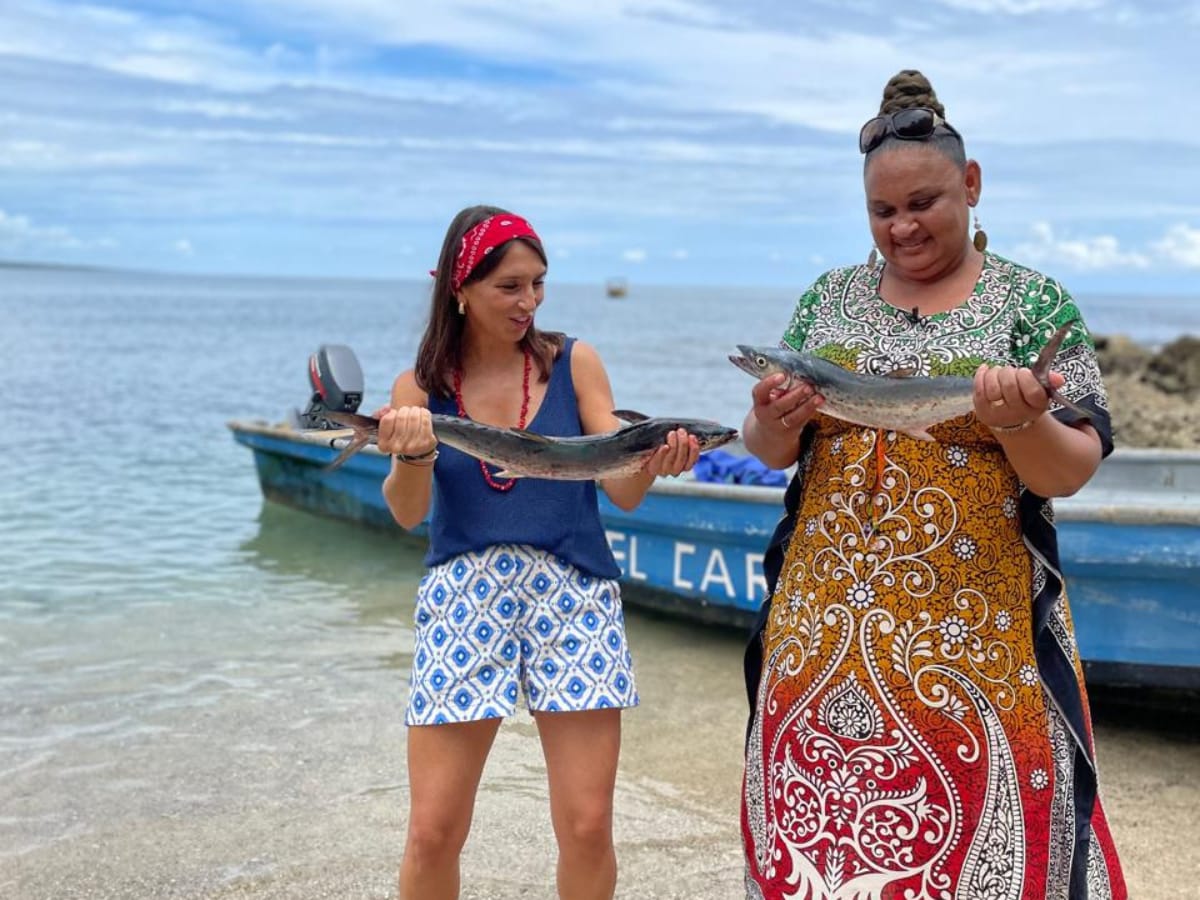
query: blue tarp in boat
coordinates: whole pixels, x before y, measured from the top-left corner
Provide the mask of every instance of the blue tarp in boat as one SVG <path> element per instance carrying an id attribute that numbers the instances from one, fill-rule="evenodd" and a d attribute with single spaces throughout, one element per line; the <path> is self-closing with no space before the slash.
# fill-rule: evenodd
<path id="1" fill-rule="evenodd" d="M 699 482 L 773 486 L 786 486 L 788 479 L 786 472 L 769 468 L 753 456 L 735 454 L 720 450 L 712 450 L 701 455 L 693 469 L 694 478 Z"/>

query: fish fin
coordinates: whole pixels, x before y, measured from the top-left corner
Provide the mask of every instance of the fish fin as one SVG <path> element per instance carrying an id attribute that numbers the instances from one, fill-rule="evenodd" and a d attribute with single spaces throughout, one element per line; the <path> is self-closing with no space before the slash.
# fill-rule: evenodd
<path id="1" fill-rule="evenodd" d="M 1069 400 L 1058 391 L 1050 386 L 1049 379 L 1052 364 L 1063 341 L 1073 328 L 1078 320 L 1073 320 L 1058 328 L 1040 352 L 1035 363 L 1030 368 L 1035 377 L 1046 391 L 1050 398 L 1065 408 L 1090 421 L 1092 417 L 1090 413 Z"/>
<path id="2" fill-rule="evenodd" d="M 526 429 L 514 428 L 509 428 L 507 431 L 524 439 L 540 443 L 552 443 L 551 439 L 544 435 L 532 432 Z"/>
<path id="3" fill-rule="evenodd" d="M 356 435 L 334 460 L 322 469 L 326 472 L 333 471 L 342 465 L 353 455 L 369 442 L 371 436 L 365 433 L 361 433 Z"/>
<path id="4" fill-rule="evenodd" d="M 1064 408 L 1069 410 L 1089 421 L 1092 419 L 1092 414 L 1083 408 L 1069 400 L 1056 389 L 1047 388 L 1048 393 L 1051 399 L 1058 403 Z"/>
<path id="5" fill-rule="evenodd" d="M 928 442 L 932 442 L 937 440 L 925 429 L 915 428 L 913 429 L 905 430 L 901 432 L 915 439 Z"/>
<path id="6" fill-rule="evenodd" d="M 917 373 L 917 369 L 912 367 L 905 367 L 894 369 L 887 373 L 885 377 L 892 378 L 909 378 L 914 377 Z"/>
<path id="7" fill-rule="evenodd" d="M 612 415 L 619 419 L 628 423 L 635 423 L 649 419 L 650 417 L 642 413 L 633 410 L 623 409 L 612 410 Z"/>

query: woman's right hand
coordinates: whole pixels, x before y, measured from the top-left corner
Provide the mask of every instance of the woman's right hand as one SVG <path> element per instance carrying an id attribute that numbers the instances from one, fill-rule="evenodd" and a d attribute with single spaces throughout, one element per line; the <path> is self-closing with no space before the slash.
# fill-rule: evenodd
<path id="1" fill-rule="evenodd" d="M 824 402 L 824 398 L 807 382 L 802 381 L 790 389 L 784 388 L 788 378 L 780 372 L 761 379 L 752 389 L 753 406 L 752 413 L 759 426 L 768 434 L 777 437 L 798 433 L 813 417 Z"/>
<path id="2" fill-rule="evenodd" d="M 398 454 L 413 457 L 429 455 L 438 444 L 433 431 L 431 414 L 427 408 L 418 406 L 404 406 L 399 408 L 385 407 L 375 413 L 380 422 L 378 435 L 377 446 L 380 452 L 389 455 Z"/>

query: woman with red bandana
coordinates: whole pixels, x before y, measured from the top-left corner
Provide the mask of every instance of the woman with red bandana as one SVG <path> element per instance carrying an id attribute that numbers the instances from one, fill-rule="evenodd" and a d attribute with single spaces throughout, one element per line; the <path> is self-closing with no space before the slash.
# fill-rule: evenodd
<path id="1" fill-rule="evenodd" d="M 1127 893 L 1101 803 L 1083 673 L 1058 560 L 1050 498 L 1075 493 L 1112 448 L 1107 402 L 1092 343 L 1069 294 L 1051 278 L 987 251 L 985 235 L 969 221 L 981 194 L 981 173 L 924 76 L 908 69 L 887 83 L 881 108 L 861 129 L 866 209 L 875 246 L 866 264 L 828 271 L 802 296 L 782 337 L 786 346 L 825 357 L 859 373 L 910 372 L 974 377 L 974 410 L 930 429 L 934 441 L 821 416 L 823 398 L 806 385 L 787 390 L 776 375 L 758 382 L 744 429 L 746 447 L 771 467 L 797 466 L 781 524 L 763 562 L 771 591 L 745 659 L 750 702 L 742 817 L 749 900 L 1125 900 Z M 1028 367 L 1061 327 L 1073 326 L 1056 357 L 1052 383 L 1077 409 L 1054 405 Z"/>
<path id="2" fill-rule="evenodd" d="M 382 491 L 397 523 L 412 529 L 432 511 L 426 574 L 418 591 L 412 683 L 407 715 L 410 816 L 400 879 L 401 900 L 440 900 L 459 896 L 459 855 L 467 837 L 481 773 L 502 718 L 515 713 L 520 695 L 536 721 L 547 767 L 552 822 L 558 845 L 557 889 L 563 900 L 611 899 L 617 882 L 611 818 L 620 738 L 620 711 L 639 702 L 623 622 L 617 567 L 600 521 L 595 482 L 501 478 L 483 462 L 435 442 L 430 412 L 469 417 L 485 424 L 563 437 L 602 433 L 619 427 L 608 377 L 596 351 L 582 341 L 535 328 L 535 315 L 543 300 L 548 257 L 529 222 L 500 208 L 477 206 L 462 210 L 449 225 L 436 270 L 429 321 L 413 369 L 398 376 L 379 428 L 378 448 L 394 458 Z M 681 430 L 672 433 L 637 476 L 603 481 L 600 486 L 617 507 L 636 508 L 656 477 L 690 470 L 698 456 L 697 440 Z"/>

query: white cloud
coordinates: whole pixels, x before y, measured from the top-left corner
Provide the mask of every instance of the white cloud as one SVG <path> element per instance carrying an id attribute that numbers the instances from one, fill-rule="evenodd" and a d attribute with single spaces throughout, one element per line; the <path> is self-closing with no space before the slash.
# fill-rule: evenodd
<path id="1" fill-rule="evenodd" d="M 670 257 L 671 259 L 679 261 L 686 261 L 689 257 L 689 252 L 685 249 L 680 248 L 671 252 Z"/>
<path id="2" fill-rule="evenodd" d="M 162 81 L 247 88 L 256 80 L 251 76 L 256 66 L 253 55 L 238 47 L 232 31 L 203 24 L 199 19 L 182 16 L 156 16 L 103 6 L 99 3 L 83 5 L 45 0 L 9 0 L 0 14 L 0 54 L 54 61 L 75 66 L 82 60 L 94 68 Z"/>
<path id="3" fill-rule="evenodd" d="M 156 162 L 155 154 L 144 147 L 107 147 L 78 143 L 73 140 L 0 140 L 0 171 L 6 170 L 25 175 L 38 172 L 53 173 L 73 170 L 122 169 L 138 169 Z"/>
<path id="4" fill-rule="evenodd" d="M 62 226 L 38 226 L 27 216 L 10 214 L 0 208 L 0 251 L 12 253 L 30 251 L 62 249 L 72 250 L 82 248 L 86 244 Z"/>
<path id="5" fill-rule="evenodd" d="M 1160 264 L 1190 268 L 1200 268 L 1200 230 L 1183 223 L 1171 226 L 1161 238 L 1149 242 L 1143 250 L 1123 247 L 1119 239 L 1112 235 L 1099 235 L 1084 237 L 1063 237 L 1056 234 L 1050 223 L 1038 222 L 1031 226 L 1032 240 L 1018 244 L 1013 253 L 1014 257 L 1033 265 L 1060 265 L 1080 271 L 1145 270 Z"/>
<path id="6" fill-rule="evenodd" d="M 518 66 L 545 66 L 562 75 L 588 77 L 602 94 L 648 100 L 668 115 L 682 111 L 743 114 L 850 135 L 876 104 L 884 79 L 894 71 L 913 64 L 912 37 L 926 26 L 881 1 L 863 15 L 840 15 L 827 9 L 818 17 L 781 19 L 772 6 L 759 10 L 702 2 L 647 5 L 629 0 L 581 3 L 570 0 L 547 0 L 534 6 L 506 5 L 503 14 L 492 15 L 476 0 L 448 0 L 423 8 L 420 16 L 390 0 L 276 0 L 270 5 L 294 23 L 306 22 L 314 35 L 391 47 L 428 46 Z M 1100 132 L 1108 118 L 1107 97 L 1141 73 L 1163 67 L 1162 59 L 1137 52 L 1138 40 L 1093 40 L 1079 12 L 1107 10 L 1101 0 L 946 0 L 949 6 L 1038 18 L 1039 41 L 999 33 L 990 43 L 974 19 L 962 15 L 939 23 L 937 63 L 928 67 L 943 98 L 963 97 L 954 121 L 970 126 L 972 135 L 1014 135 L 1005 123 L 1038 108 L 1041 134 L 1111 136 Z M 1159 116 L 1166 97 L 1150 91 L 1139 95 L 1144 112 L 1130 111 L 1146 134 L 1179 133 L 1179 123 L 1167 127 Z M 1071 92 L 1079 84 L 1099 86 L 1091 103 L 1081 104 Z M 1051 19 L 1065 34 L 1045 32 L 1042 19 L 1052 13 L 1072 13 Z M 812 72 L 838 72 L 838 77 L 813 83 Z M 996 79 L 1004 79 L 1005 91 L 995 91 Z"/>
<path id="7" fill-rule="evenodd" d="M 1178 223 L 1169 228 L 1163 238 L 1153 244 L 1154 251 L 1168 263 L 1188 268 L 1200 269 L 1200 230 L 1183 223 Z"/>
<path id="8" fill-rule="evenodd" d="M 187 239 L 177 239 L 172 246 L 174 251 L 179 255 L 185 257 L 192 257 L 195 251 L 191 242 Z"/>
<path id="9" fill-rule="evenodd" d="M 97 222 L 117 222 L 125 246 L 157 244 L 170 264 L 184 262 L 165 234 L 189 234 L 210 261 L 251 259 L 274 271 L 331 266 L 377 272 L 406 266 L 392 248 L 405 241 L 426 258 L 452 210 L 480 200 L 516 207 L 537 220 L 566 279 L 611 263 L 627 246 L 645 275 L 681 278 L 716 271 L 721 259 L 763 259 L 763 246 L 783 246 L 788 264 L 865 257 L 859 160 L 852 139 L 890 73 L 922 64 L 989 174 L 988 215 L 998 222 L 1023 221 L 1029 208 L 1052 210 L 1059 234 L 1035 234 L 1028 244 L 1043 257 L 1098 271 L 1187 265 L 1193 246 L 1189 231 L 1165 235 L 1162 248 L 1130 241 L 1153 213 L 1162 221 L 1196 221 L 1200 189 L 1189 177 L 1200 142 L 1200 123 L 1173 87 L 1188 81 L 1191 49 L 1178 24 L 1184 12 L 1140 14 L 1127 40 L 1109 28 L 1125 0 L 946 0 L 923 22 L 881 0 L 825 1 L 793 10 L 770 0 L 721 5 L 713 0 L 542 0 L 531 6 L 476 0 L 445 0 L 416 9 L 388 0 L 245 0 L 224 4 L 42 0 L 0 2 L 0 198 L 74 235 L 91 234 Z M 912 48 L 928 38 L 932 21 L 937 24 L 937 56 L 914 60 Z M 1136 98 L 1122 106 L 1120 136 L 1112 135 L 1111 98 Z M 1098 238 L 1079 233 L 1088 222 L 1120 222 Z M 1155 147 L 1155 167 L 1143 166 L 1147 145 Z"/>
<path id="10" fill-rule="evenodd" d="M 235 119 L 265 121 L 289 119 L 295 117 L 295 112 L 265 108 L 250 102 L 240 101 L 229 102 L 212 99 L 171 99 L 160 102 L 157 108 L 167 113 L 200 115 L 212 119 Z"/>
<path id="11" fill-rule="evenodd" d="M 1085 271 L 1104 270 L 1130 267 L 1140 269 L 1148 268 L 1150 261 L 1144 253 L 1123 250 L 1117 237 L 1110 235 L 1102 235 L 1084 238 L 1066 238 L 1057 236 L 1049 223 L 1039 222 L 1032 226 L 1033 240 L 1018 246 L 1015 256 L 1034 265 L 1054 264 Z"/>
<path id="12" fill-rule="evenodd" d="M 1041 13 L 1064 13 L 1097 10 L 1105 6 L 1104 0 L 940 0 L 944 5 L 956 9 L 991 14 L 1025 15 Z"/>

